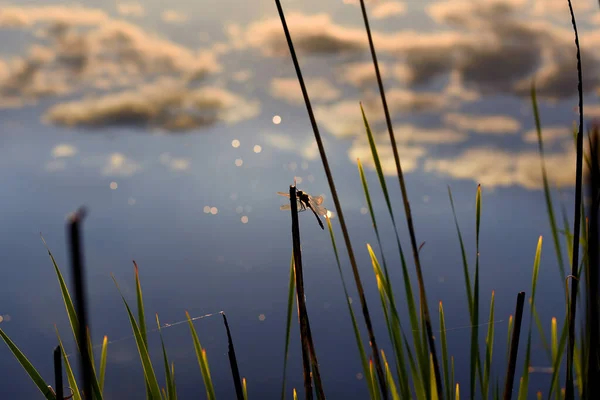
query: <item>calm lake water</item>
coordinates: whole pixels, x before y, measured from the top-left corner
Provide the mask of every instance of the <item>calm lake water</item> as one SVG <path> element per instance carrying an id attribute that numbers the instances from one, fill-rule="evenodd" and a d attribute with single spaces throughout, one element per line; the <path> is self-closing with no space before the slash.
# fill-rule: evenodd
<path id="1" fill-rule="evenodd" d="M 54 270 L 40 238 L 41 232 L 70 284 L 65 225 L 67 215 L 83 205 L 90 211 L 84 223 L 85 259 L 93 341 L 99 345 L 109 335 L 106 399 L 145 399 L 142 370 L 126 312 L 111 277 L 112 273 L 128 301 L 136 302 L 132 259 L 139 264 L 149 329 L 157 312 L 163 324 L 185 320 L 185 311 L 200 319 L 194 323 L 208 356 L 218 398 L 234 398 L 221 310 L 227 314 L 242 375 L 247 379 L 251 399 L 278 399 L 281 387 L 291 235 L 290 215 L 278 209 L 286 201 L 275 192 L 287 191 L 296 176 L 299 188 L 325 197 L 324 206 L 330 209 L 343 269 L 364 338 L 363 320 L 339 224 L 273 2 L 262 0 L 252 5 L 239 0 L 162 3 L 148 0 L 139 2 L 17 2 L 0 7 L 0 182 L 1 266 L 0 327 L 14 340 L 49 383 L 53 380 L 52 351 L 57 343 L 55 325 L 69 353 L 75 350 Z M 572 133 L 577 84 L 570 21 L 563 2 L 522 2 L 499 0 L 464 3 L 373 1 L 368 6 L 382 63 L 419 244 L 434 330 L 439 330 L 437 303 L 443 301 L 449 342 L 462 392 L 467 394 L 470 331 L 460 249 L 447 192 L 450 185 L 471 266 L 475 259 L 475 197 L 478 183 L 482 183 L 481 262 L 481 319 L 487 321 L 491 291 L 496 292 L 494 373 L 503 383 L 507 325 L 519 290 L 530 294 L 532 265 L 539 235 L 545 237 L 536 303 L 548 333 L 551 317 L 564 318 L 564 300 L 541 187 L 540 166 L 529 93 L 531 78 L 537 77 L 548 171 L 559 219 L 561 200 L 572 222 L 575 160 Z M 357 156 L 365 164 L 384 252 L 404 318 L 403 284 L 394 235 L 362 125 L 358 101 L 362 101 L 377 138 L 406 257 L 412 259 L 400 193 L 358 6 L 351 1 L 303 2 L 283 1 L 299 52 L 354 247 L 380 347 L 391 353 L 366 243 L 379 252 L 356 166 Z M 367 391 L 330 239 L 308 212 L 300 216 L 307 305 L 327 396 L 332 399 L 367 398 Z M 174 363 L 180 398 L 204 398 L 205 394 L 188 326 L 181 324 L 162 330 L 169 356 Z M 600 115 L 596 100 L 600 72 L 596 2 L 578 3 L 584 60 L 587 120 Z M 40 393 L 5 346 L 0 346 L 0 398 L 36 399 Z M 294 316 L 288 372 L 288 390 L 302 387 L 299 330 Z M 149 333 L 151 354 L 162 382 L 162 363 L 158 333 Z M 548 390 L 549 374 L 532 374 L 529 393 Z M 531 365 L 550 366 L 536 333 Z"/>

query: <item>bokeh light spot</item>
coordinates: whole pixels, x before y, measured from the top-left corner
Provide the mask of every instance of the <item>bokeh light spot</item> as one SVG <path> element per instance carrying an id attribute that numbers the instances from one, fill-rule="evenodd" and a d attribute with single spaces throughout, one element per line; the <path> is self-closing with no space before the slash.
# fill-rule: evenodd
<path id="1" fill-rule="evenodd" d="M 258 318 L 260 321 L 264 321 L 266 318 L 265 314 L 260 314 Z"/>
<path id="2" fill-rule="evenodd" d="M 242 216 L 241 218 L 241 222 L 244 224 L 248 223 L 248 217 L 246 216 Z"/>
<path id="3" fill-rule="evenodd" d="M 235 164 L 238 168 L 239 167 L 243 165 L 243 160 L 240 158 L 239 158 L 235 160 Z"/>
<path id="4" fill-rule="evenodd" d="M 281 123 L 282 119 L 279 115 L 275 115 L 272 120 L 273 123 L 277 125 Z"/>
<path id="5" fill-rule="evenodd" d="M 210 213 L 214 215 L 216 215 L 218 212 L 218 208 L 216 207 L 211 207 L 210 209 Z"/>
<path id="6" fill-rule="evenodd" d="M 209 214 L 211 211 L 211 207 L 209 206 L 204 206 L 203 211 L 205 212 L 203 213 Z"/>
<path id="7" fill-rule="evenodd" d="M 232 147 L 237 148 L 240 146 L 240 141 L 236 139 L 234 139 L 231 143 Z"/>
<path id="8" fill-rule="evenodd" d="M 253 149 L 254 152 L 257 153 L 257 154 L 262 152 L 262 147 L 259 145 L 255 145 Z"/>
<path id="9" fill-rule="evenodd" d="M 111 182 L 109 186 L 110 186 L 110 189 L 115 190 L 118 188 L 118 184 L 117 183 L 113 181 L 114 182 Z"/>

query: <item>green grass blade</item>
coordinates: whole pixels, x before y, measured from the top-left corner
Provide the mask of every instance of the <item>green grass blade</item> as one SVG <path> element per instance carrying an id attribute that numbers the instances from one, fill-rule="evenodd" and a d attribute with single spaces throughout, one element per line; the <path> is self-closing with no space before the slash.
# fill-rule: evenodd
<path id="1" fill-rule="evenodd" d="M 391 339 L 394 349 L 399 370 L 399 383 L 403 398 L 408 398 L 409 394 L 408 390 L 409 386 L 408 377 L 405 366 L 402 338 L 402 329 L 398 313 L 394 302 L 391 301 L 391 297 L 387 293 L 388 286 L 385 282 L 385 276 L 374 252 L 368 243 L 367 248 L 370 255 L 380 294 L 382 298 L 384 313 L 386 308 L 386 303 L 389 305 L 391 318 L 387 323 L 391 332 Z M 418 396 L 423 386 L 417 373 L 413 378 L 415 388 Z"/>
<path id="2" fill-rule="evenodd" d="M 542 248 L 542 244 L 543 240 L 541 235 L 538 240 L 534 263 L 532 278 L 532 284 L 530 302 L 531 306 L 533 307 L 535 303 L 535 297 L 540 264 L 541 254 Z M 533 317 L 533 313 L 531 313 L 530 318 L 530 324 Z"/>
<path id="3" fill-rule="evenodd" d="M 293 309 L 295 289 L 294 257 L 292 253 L 290 264 L 290 271 L 288 287 L 288 294 L 287 311 L 286 324 L 285 345 L 284 354 L 282 385 L 281 396 L 281 400 L 285 399 L 286 378 L 287 366 L 287 362 L 289 349 L 291 326 Z"/>
<path id="4" fill-rule="evenodd" d="M 384 364 L 388 386 L 390 390 L 392 397 L 393 400 L 400 400 L 400 397 L 398 392 L 390 369 L 383 350 L 381 350 L 382 359 Z"/>
<path id="5" fill-rule="evenodd" d="M 155 400 L 161 398 L 161 392 L 151 361 L 146 344 L 145 344 L 139 327 L 127 302 L 121 292 L 115 278 L 113 275 L 113 280 L 118 290 L 124 304 L 125 305 L 133 332 L 136 344 L 140 358 L 146 382 L 149 388 L 149 395 Z"/>
<path id="6" fill-rule="evenodd" d="M 331 223 L 331 221 L 327 216 L 326 220 L 331 240 L 342 285 L 347 306 L 350 314 L 353 330 L 363 369 L 364 375 L 366 378 L 369 373 L 369 366 L 366 354 L 354 312 L 353 311 L 342 270 L 338 252 L 334 234 Z M 376 397 L 377 388 L 370 379 L 365 379 L 369 390 L 370 398 L 373 399 Z"/>
<path id="7" fill-rule="evenodd" d="M 167 399 L 172 399 L 174 395 L 174 390 L 172 376 L 170 369 L 169 364 L 167 353 L 162 334 L 161 327 L 159 319 L 158 314 L 156 314 L 156 319 L 157 329 L 158 329 L 161 342 L 161 346 L 163 355 L 163 359 L 165 374 Z"/>
<path id="8" fill-rule="evenodd" d="M 101 350 L 100 366 L 99 377 L 98 382 L 99 380 L 99 387 L 101 392 L 103 392 L 104 383 L 105 379 L 105 375 L 107 359 L 107 357 L 108 337 L 105 335 L 103 339 Z"/>
<path id="9" fill-rule="evenodd" d="M 556 220 L 554 213 L 554 209 L 545 165 L 541 124 L 536 95 L 535 85 L 532 81 L 531 90 L 531 97 L 535 123 L 537 134 L 540 159 L 546 207 L 552 235 L 556 256 L 559 268 L 561 283 L 566 275 L 566 271 L 561 248 Z"/>
<path id="10" fill-rule="evenodd" d="M 366 178 L 362 164 L 360 160 L 361 159 L 357 159 L 357 164 L 361 181 L 363 188 L 363 190 L 372 222 L 378 245 L 381 253 L 382 261 L 386 278 L 387 284 L 390 285 L 387 290 L 393 295 L 393 291 L 391 287 L 391 283 L 389 277 L 387 266 L 383 252 L 383 248 L 381 242 L 376 220 L 372 204 L 368 186 Z M 371 131 L 367 128 L 369 133 Z M 364 117 L 364 113 L 363 111 L 363 119 Z"/>
<path id="11" fill-rule="evenodd" d="M 248 400 L 247 385 L 246 378 L 242 378 L 243 397 L 244 400 Z"/>
<path id="12" fill-rule="evenodd" d="M 173 389 L 173 393 L 172 398 L 173 400 L 177 400 L 177 395 L 176 382 L 175 375 L 174 364 L 175 363 L 171 362 L 171 378 Z"/>
<path id="13" fill-rule="evenodd" d="M 558 349 L 558 338 L 557 319 L 553 316 L 551 323 L 551 345 L 552 365 L 554 366 L 558 357 L 559 350 Z M 549 390 L 550 395 L 554 391 L 557 400 L 560 399 L 560 386 L 558 380 L 555 380 L 555 386 Z M 557 368 L 561 368 L 559 363 Z M 560 371 L 557 371 L 557 374 L 560 374 Z"/>
<path id="14" fill-rule="evenodd" d="M 61 293 L 66 310 L 77 348 L 79 348 L 79 340 L 77 332 L 79 331 L 79 324 L 76 311 L 68 289 L 64 279 L 55 259 L 43 237 L 42 236 L 42 241 L 47 250 L 54 267 L 60 287 Z"/>
<path id="15" fill-rule="evenodd" d="M 532 305 L 532 312 L 537 329 L 540 337 L 542 346 L 544 350 L 545 350 L 550 361 L 552 361 L 552 355 L 550 345 L 548 341 L 544 332 L 543 326 L 535 305 Z"/>
<path id="16" fill-rule="evenodd" d="M 441 339 L 442 353 L 442 358 L 444 378 L 445 394 L 446 399 L 450 400 L 452 395 L 452 387 L 450 383 L 450 373 L 448 363 L 448 355 L 447 344 L 446 329 L 444 312 L 442 303 L 440 300 L 439 305 L 440 334 Z"/>
<path id="17" fill-rule="evenodd" d="M 472 286 L 470 281 L 470 277 L 467 257 L 463 240 L 462 235 L 458 221 L 454 204 L 453 199 L 452 193 L 450 187 L 448 187 L 448 193 L 455 224 L 459 241 L 461 253 L 463 264 L 463 271 L 467 293 L 467 297 L 468 305 L 471 321 L 473 320 L 473 301 Z"/>
<path id="18" fill-rule="evenodd" d="M 507 331 L 507 343 L 506 360 L 506 364 L 508 364 L 509 360 L 509 355 L 511 339 L 512 332 L 513 326 L 513 314 L 509 316 Z"/>
<path id="19" fill-rule="evenodd" d="M 293 400 L 298 400 L 298 398 L 297 393 L 295 387 L 293 390 Z"/>
<path id="20" fill-rule="evenodd" d="M 550 386 L 548 392 L 548 400 L 550 400 L 553 392 L 552 387 L 560 387 L 559 378 L 560 367 L 562 363 L 562 357 L 564 353 L 565 348 L 568 336 L 568 319 L 565 315 L 565 318 L 558 343 L 557 349 L 557 353 L 554 359 L 552 367 L 553 367 L 553 371 L 550 382 Z M 563 399 L 560 396 L 559 399 Z"/>
<path id="21" fill-rule="evenodd" d="M 65 351 L 63 346 L 62 341 L 57 328 L 55 326 L 55 330 L 62 352 L 63 362 L 65 369 L 65 374 L 66 372 L 68 382 L 70 387 L 73 392 L 73 400 L 82 400 L 82 397 L 78 388 L 77 382 L 75 377 L 67 355 Z"/>
<path id="22" fill-rule="evenodd" d="M 136 290 L 136 296 L 138 316 L 138 323 L 143 343 L 148 349 L 147 334 L 147 329 L 145 319 L 145 315 L 143 303 L 143 299 L 141 285 L 139 277 L 139 269 L 137 263 L 133 260 L 135 280 Z M 147 399 L 151 398 L 150 392 L 150 388 L 148 383 L 146 383 L 146 395 Z"/>
<path id="23" fill-rule="evenodd" d="M 493 351 L 494 333 L 494 306 L 495 296 L 494 291 L 492 291 L 490 307 L 490 312 L 488 324 L 488 329 L 486 337 L 486 355 L 484 367 L 484 371 L 483 392 L 486 399 L 488 398 L 490 378 L 491 376 L 491 371 Z"/>
<path id="24" fill-rule="evenodd" d="M 190 317 L 188 312 L 186 310 L 186 315 L 192 336 L 195 350 L 203 379 L 205 386 L 208 400 L 215 400 L 216 398 L 212 380 L 209 369 L 208 362 L 205 349 L 202 348 L 197 334 L 192 321 Z"/>
<path id="25" fill-rule="evenodd" d="M 386 203 L 391 221 L 394 229 L 398 250 L 400 255 L 407 306 L 411 323 L 411 328 L 414 346 L 417 354 L 425 354 L 426 357 L 419 356 L 417 359 L 421 373 L 421 379 L 424 380 L 429 371 L 427 351 L 427 341 L 422 341 L 418 333 L 421 329 L 419 322 L 417 308 L 415 304 L 411 282 L 405 258 L 399 237 L 396 223 L 392 208 L 391 203 L 376 144 L 365 113 L 361 103 L 361 111 L 373 159 L 376 169 L 379 181 Z M 366 181 L 361 165 L 359 171 L 361 171 L 361 179 L 363 179 L 363 187 L 367 190 Z M 389 292 L 393 297 L 393 293 L 390 280 L 388 278 Z M 370 210 L 375 227 L 374 214 L 371 206 Z M 385 263 L 385 259 L 382 258 L 387 278 L 387 271 Z M 376 230 L 378 241 L 379 244 L 379 236 Z"/>
<path id="26" fill-rule="evenodd" d="M 472 391 L 471 398 L 474 398 L 475 388 L 475 373 L 478 373 L 479 382 L 481 390 L 483 391 L 484 386 L 481 361 L 479 347 L 479 258 L 480 250 L 479 252 L 481 212 L 481 185 L 478 184 L 476 195 L 476 246 L 475 271 L 473 293 L 473 315 L 471 343 L 471 367 Z"/>
<path id="27" fill-rule="evenodd" d="M 430 365 L 430 379 L 431 395 L 431 399 L 434 400 L 439 400 L 439 396 L 437 392 L 436 384 L 435 379 L 434 367 L 432 358 L 430 357 L 431 358 Z"/>
<path id="28" fill-rule="evenodd" d="M 455 397 L 456 400 L 460 400 L 460 394 L 459 385 L 457 382 L 456 386 Z"/>
<path id="29" fill-rule="evenodd" d="M 51 400 L 56 400 L 56 397 L 39 373 L 27 358 L 1 328 L 0 330 L 0 335 L 5 343 L 8 347 L 17 360 L 46 399 Z"/>

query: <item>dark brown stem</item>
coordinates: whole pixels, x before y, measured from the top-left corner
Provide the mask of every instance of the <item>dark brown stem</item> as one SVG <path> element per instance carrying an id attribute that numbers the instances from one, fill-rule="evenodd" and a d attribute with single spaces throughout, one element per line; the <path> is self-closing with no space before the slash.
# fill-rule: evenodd
<path id="1" fill-rule="evenodd" d="M 525 296 L 525 292 L 520 292 L 517 297 L 517 301 L 514 324 L 510 344 L 509 361 L 506 374 L 506 378 L 503 399 L 506 400 L 510 400 L 512 397 L 514 379 L 518 350 L 521 327 Z"/>

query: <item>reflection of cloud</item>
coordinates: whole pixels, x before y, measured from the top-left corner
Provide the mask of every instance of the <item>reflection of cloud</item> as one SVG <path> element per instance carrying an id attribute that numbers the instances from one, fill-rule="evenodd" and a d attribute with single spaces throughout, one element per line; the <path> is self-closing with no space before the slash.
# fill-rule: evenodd
<path id="1" fill-rule="evenodd" d="M 196 81 L 210 73 L 218 72 L 220 68 L 214 54 L 206 51 L 194 51 L 173 42 L 148 33 L 138 26 L 126 21 L 113 19 L 100 10 L 91 8 L 58 6 L 4 7 L 0 10 L 0 27 L 15 26 L 42 33 L 37 36 L 45 42 L 43 46 L 34 43 L 25 54 L 7 65 L 0 77 L 0 106 L 30 103 L 42 97 L 59 96 L 81 89 L 97 88 L 101 90 L 136 86 L 158 76 L 175 76 Z"/>
<path id="2" fill-rule="evenodd" d="M 400 146 L 398 150 L 403 172 L 409 172 L 415 170 L 418 164 L 419 159 L 426 154 L 425 148 L 421 146 Z M 360 142 L 360 144 L 355 144 L 349 149 L 348 154 L 350 160 L 356 163 L 356 159 L 359 158 L 365 167 L 375 170 L 375 166 L 372 157 L 371 151 L 368 143 Z M 384 175 L 396 175 L 397 173 L 392 149 L 388 141 L 387 145 L 384 143 L 378 144 L 378 152 Z"/>
<path id="3" fill-rule="evenodd" d="M 141 166 L 135 162 L 127 158 L 121 153 L 112 153 L 106 158 L 105 163 L 102 169 L 102 175 L 107 176 L 115 176 L 128 177 L 133 175 L 141 170 Z"/>
<path id="4" fill-rule="evenodd" d="M 119 14 L 128 17 L 142 17 L 145 15 L 145 11 L 141 3 L 137 2 L 129 2 L 125 3 L 117 3 L 117 10 Z"/>
<path id="5" fill-rule="evenodd" d="M 470 131 L 479 133 L 500 134 L 516 134 L 521 128 L 519 121 L 509 116 L 503 115 L 473 115 L 457 113 L 449 113 L 445 115 L 443 119 L 446 124 L 450 125 L 459 130 Z"/>
<path id="6" fill-rule="evenodd" d="M 571 128 L 562 126 L 543 126 L 542 129 L 542 138 L 544 143 L 550 143 L 557 142 L 565 140 L 573 141 L 573 131 Z M 528 143 L 538 143 L 537 131 L 535 128 L 526 132 L 523 136 L 523 140 Z"/>
<path id="7" fill-rule="evenodd" d="M 48 6 L 26 6 L 22 7 L 16 6 L 3 6 L 0 10 L 0 27 L 21 27 L 30 26 L 37 23 L 57 23 L 83 25 L 95 25 L 99 23 L 107 21 L 110 17 L 103 11 L 98 9 L 94 9 L 78 6 L 46 5 Z"/>
<path id="8" fill-rule="evenodd" d="M 382 19 L 387 18 L 398 15 L 404 14 L 406 10 L 406 4 L 396 1 L 386 1 L 378 4 L 373 8 L 372 15 L 374 19 Z"/>
<path id="9" fill-rule="evenodd" d="M 271 81 L 270 93 L 275 98 L 282 99 L 292 104 L 304 104 L 304 101 L 300 86 L 296 78 L 276 78 Z M 311 100 L 312 101 L 329 101 L 337 99 L 340 95 L 340 91 L 325 79 L 314 79 L 306 81 L 306 87 Z"/>
<path id="10" fill-rule="evenodd" d="M 172 157 L 170 153 L 162 153 L 159 157 L 159 162 L 168 168 L 173 171 L 184 171 L 189 169 L 191 165 L 191 160 L 186 158 L 180 158 Z"/>
<path id="11" fill-rule="evenodd" d="M 266 144 L 273 148 L 287 152 L 295 153 L 308 160 L 312 160 L 317 158 L 319 154 L 317 145 L 313 138 L 312 134 L 305 135 L 305 139 L 299 140 L 288 135 L 277 133 L 263 133 L 262 138 Z"/>
<path id="12" fill-rule="evenodd" d="M 51 153 L 54 158 L 65 158 L 74 156 L 77 152 L 77 149 L 73 146 L 69 144 L 59 144 L 53 148 Z"/>
<path id="13" fill-rule="evenodd" d="M 345 64 L 339 68 L 341 73 L 339 77 L 341 81 L 349 83 L 357 87 L 363 87 L 367 85 L 376 83 L 376 77 L 374 67 L 372 62 L 362 62 L 358 63 Z M 387 66 L 379 61 L 380 72 L 383 79 L 387 74 Z"/>
<path id="14" fill-rule="evenodd" d="M 180 24 L 185 22 L 188 20 L 188 16 L 177 11 L 173 10 L 167 10 L 162 13 L 162 17 L 163 21 L 168 23 L 175 24 Z"/>
<path id="15" fill-rule="evenodd" d="M 214 87 L 207 87 L 196 89 L 189 89 L 176 80 L 162 79 L 153 84 L 146 85 L 137 89 L 71 102 L 59 104 L 51 108 L 46 115 L 47 120 L 56 124 L 68 126 L 81 126 L 98 128 L 108 126 L 127 126 L 145 128 L 158 128 L 170 131 L 183 131 L 210 125 L 220 121 L 234 123 L 256 116 L 261 108 L 256 101 L 250 102 L 226 90 Z"/>
<path id="16" fill-rule="evenodd" d="M 332 54 L 355 53 L 366 48 L 366 38 L 363 30 L 346 28 L 332 22 L 330 16 L 326 14 L 318 14 L 310 16 L 298 13 L 289 13 L 287 17 L 287 23 L 294 40 L 294 46 L 299 53 L 322 55 Z M 279 18 L 272 18 L 263 21 L 252 23 L 243 35 L 249 45 L 261 50 L 264 54 L 274 56 L 288 56 L 289 50 L 284 36 L 281 30 L 281 23 Z"/>
<path id="17" fill-rule="evenodd" d="M 491 148 L 474 148 L 466 151 L 457 157 L 453 158 L 426 161 L 425 166 L 426 171 L 432 171 L 457 179 L 470 179 L 489 187 L 504 187 L 516 185 L 531 189 L 538 189 L 542 187 L 542 181 L 539 155 L 537 151 L 530 151 L 517 153 Z M 546 153 L 545 158 L 546 168 L 550 182 L 560 187 L 568 187 L 573 185 L 575 180 L 575 153 L 570 145 L 569 150 L 559 153 Z"/>
<path id="18" fill-rule="evenodd" d="M 347 100 L 329 105 L 319 105 L 315 107 L 315 117 L 327 130 L 336 136 L 352 136 L 364 134 L 364 126 L 358 100 Z M 389 109 L 391 114 L 404 113 L 436 112 L 451 105 L 450 98 L 446 93 L 426 92 L 418 92 L 397 88 L 386 91 L 386 95 Z M 384 115 L 378 95 L 366 94 L 363 104 L 366 115 L 371 125 L 384 121 Z"/>

